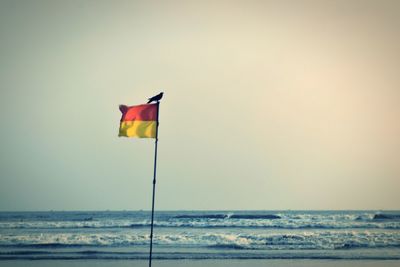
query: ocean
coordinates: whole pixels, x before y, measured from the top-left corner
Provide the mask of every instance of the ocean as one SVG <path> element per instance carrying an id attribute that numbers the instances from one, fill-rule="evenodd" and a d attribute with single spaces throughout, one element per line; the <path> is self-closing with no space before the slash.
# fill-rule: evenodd
<path id="1" fill-rule="evenodd" d="M 153 256 L 154 260 L 208 260 L 227 259 L 231 260 L 256 259 L 284 260 L 293 259 L 370 260 L 400 260 L 400 211 L 181 211 L 156 211 L 155 218 Z M 147 259 L 149 247 L 150 211 L 49 211 L 47 212 L 0 212 L 0 261 L 27 260 L 132 260 L 142 261 Z"/>

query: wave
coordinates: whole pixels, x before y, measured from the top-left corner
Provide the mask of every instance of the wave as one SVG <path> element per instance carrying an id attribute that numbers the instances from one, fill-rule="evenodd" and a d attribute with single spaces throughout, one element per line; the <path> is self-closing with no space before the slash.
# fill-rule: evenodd
<path id="1" fill-rule="evenodd" d="M 360 248 L 400 248 L 400 231 L 387 232 L 351 231 L 325 231 L 319 232 L 307 231 L 294 234 L 262 233 L 247 233 L 249 234 L 231 232 L 221 233 L 212 232 L 202 233 L 190 233 L 186 232 L 171 234 L 159 234 L 154 236 L 154 244 L 170 247 L 212 247 L 216 249 L 221 248 L 226 249 L 230 248 L 252 250 L 330 250 Z M 149 245 L 149 234 L 119 233 L 110 232 L 112 233 L 35 233 L 15 235 L 13 234 L 5 234 L 1 235 L 0 242 L 0 247 L 39 248 L 87 247 L 132 247 Z"/>
<path id="2" fill-rule="evenodd" d="M 174 218 L 179 219 L 281 219 L 281 216 L 270 214 L 261 215 L 257 214 L 209 214 L 205 215 L 180 215 L 174 216 Z"/>
<path id="3" fill-rule="evenodd" d="M 233 249 L 237 250 L 236 249 L 240 250 L 247 249 L 247 250 L 252 248 L 247 248 L 247 247 L 236 244 L 217 244 L 213 245 L 210 245 L 206 247 L 217 249 Z"/>
<path id="4" fill-rule="evenodd" d="M 291 229 L 295 230 L 300 229 L 327 229 L 325 230 L 334 229 L 338 230 L 343 229 L 384 229 L 393 230 L 400 229 L 400 224 L 376 224 L 372 223 L 368 224 L 328 224 L 321 223 L 299 224 L 292 224 L 288 223 L 278 224 L 262 224 L 264 223 L 251 224 L 231 223 L 233 224 L 219 223 L 156 223 L 155 222 L 154 226 L 160 228 L 197 228 L 210 229 L 227 228 L 260 229 Z M 140 224 L 132 224 L 127 228 L 139 228 L 150 227 L 150 223 Z"/>
<path id="5" fill-rule="evenodd" d="M 325 221 L 308 219 L 309 220 L 273 219 L 234 219 L 230 220 L 218 219 L 176 219 L 155 221 L 153 226 L 161 228 L 197 228 L 201 229 L 224 228 L 265 229 L 400 229 L 400 220 L 389 219 L 361 220 L 346 221 L 326 220 Z M 0 222 L 0 229 L 89 229 L 94 229 L 143 228 L 150 227 L 150 221 L 146 220 L 134 222 L 127 220 L 118 221 L 112 220 L 105 220 L 103 221 L 89 221 L 79 222 L 71 221 L 49 222 L 38 221 L 24 222 Z"/>
<path id="6" fill-rule="evenodd" d="M 193 259 L 218 258 L 333 258 L 400 258 L 400 212 L 357 211 L 337 212 L 265 212 L 249 211 L 227 212 L 161 212 L 156 214 L 155 227 L 159 228 L 154 237 L 154 244 L 159 248 L 154 256 L 160 259 L 175 258 Z M 146 259 L 150 224 L 149 213 L 141 212 L 106 212 L 59 213 L 9 214 L 0 212 L 0 259 L 63 259 L 97 259 Z M 361 255 L 366 249 L 370 252 Z M 170 253 L 163 254 L 163 250 Z"/>
<path id="7" fill-rule="evenodd" d="M 400 220 L 400 214 L 375 214 L 373 218 L 373 220 Z"/>
<path id="8" fill-rule="evenodd" d="M 185 213 L 171 212 L 161 212 L 156 215 L 155 227 L 172 228 L 237 228 L 260 229 L 341 229 L 400 229 L 400 212 L 387 213 L 367 212 L 363 213 L 359 212 L 306 212 L 302 213 L 298 212 L 265 213 L 259 212 L 237 212 L 223 213 L 216 212 L 212 213 L 196 212 Z M 0 230 L 5 229 L 94 229 L 124 228 L 141 228 L 150 226 L 150 222 L 148 214 L 142 212 L 130 213 L 123 212 L 119 213 L 106 213 L 102 212 L 82 213 L 42 213 L 41 214 L 31 213 L 16 214 L 0 213 Z"/>
<path id="9" fill-rule="evenodd" d="M 277 215 L 253 215 L 251 214 L 237 215 L 234 214 L 230 216 L 230 218 L 235 219 L 281 219 L 281 217 Z"/>
<path id="10" fill-rule="evenodd" d="M 210 214 L 208 215 L 180 215 L 174 216 L 174 218 L 179 219 L 222 219 L 229 218 L 229 215 L 223 214 Z"/>

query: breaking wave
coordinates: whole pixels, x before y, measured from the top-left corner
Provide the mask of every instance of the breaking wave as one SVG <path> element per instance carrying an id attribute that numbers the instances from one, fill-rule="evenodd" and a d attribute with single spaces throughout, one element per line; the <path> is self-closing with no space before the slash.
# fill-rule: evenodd
<path id="1" fill-rule="evenodd" d="M 154 243 L 157 247 L 154 257 L 160 259 L 201 259 L 228 258 L 237 259 L 276 258 L 364 259 L 400 259 L 400 212 L 396 211 L 387 212 L 369 211 L 274 211 L 238 211 L 226 212 L 216 211 L 212 212 L 198 211 L 156 212 Z M 150 213 L 142 211 L 132 212 L 0 212 L 0 260 L 7 259 L 146 259 L 148 256 Z"/>
<path id="2" fill-rule="evenodd" d="M 384 232 L 377 232 L 372 233 L 367 231 L 343 231 L 339 232 L 335 231 L 311 232 L 304 231 L 296 234 L 256 233 L 217 233 L 213 232 L 201 233 L 194 233 L 160 234 L 154 236 L 154 244 L 164 246 L 206 247 L 220 249 L 272 250 L 328 250 L 358 248 L 396 248 L 400 247 L 400 232 L 397 231 L 388 233 Z M 149 234 L 119 233 L 60 233 L 56 234 L 50 233 L 32 233 L 22 235 L 4 234 L 0 236 L 0 246 L 15 247 L 41 248 L 80 247 L 84 246 L 109 247 L 136 246 L 147 245 L 149 241 Z"/>
<path id="3" fill-rule="evenodd" d="M 353 229 L 400 229 L 400 220 L 390 218 L 378 217 L 371 220 L 356 219 L 352 220 L 318 219 L 289 219 L 285 218 L 279 219 L 251 219 L 239 217 L 226 219 L 211 217 L 213 218 L 206 217 L 197 218 L 192 217 L 178 218 L 174 217 L 163 220 L 157 220 L 153 223 L 155 227 L 168 228 L 236 228 L 263 229 Z M 75 221 L 34 221 L 0 222 L 0 229 L 80 229 L 92 229 L 132 228 L 144 228 L 150 226 L 150 219 L 137 221 L 129 220 L 107 220 Z"/>

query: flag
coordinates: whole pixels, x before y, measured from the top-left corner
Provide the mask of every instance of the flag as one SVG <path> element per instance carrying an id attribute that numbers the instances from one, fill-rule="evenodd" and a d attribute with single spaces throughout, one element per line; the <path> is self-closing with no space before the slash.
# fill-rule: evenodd
<path id="1" fill-rule="evenodd" d="M 122 113 L 122 116 L 120 122 L 119 136 L 145 138 L 156 138 L 157 127 L 158 111 L 158 103 L 153 104 L 146 104 L 134 106 L 130 106 L 120 105 L 119 108 Z"/>

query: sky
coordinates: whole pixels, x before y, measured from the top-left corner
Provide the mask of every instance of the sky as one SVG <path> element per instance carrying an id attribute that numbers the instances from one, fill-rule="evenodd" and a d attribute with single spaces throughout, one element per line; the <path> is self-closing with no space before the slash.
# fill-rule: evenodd
<path id="1" fill-rule="evenodd" d="M 359 0 L 243 1 L 16 1 L 0 0 L 0 210 L 124 210 L 151 209 L 154 139 L 118 138 L 120 114 L 118 104 L 134 105 L 143 103 L 151 96 L 164 91 L 160 111 L 156 210 L 190 210 L 400 209 L 400 104 L 400 1 Z"/>

